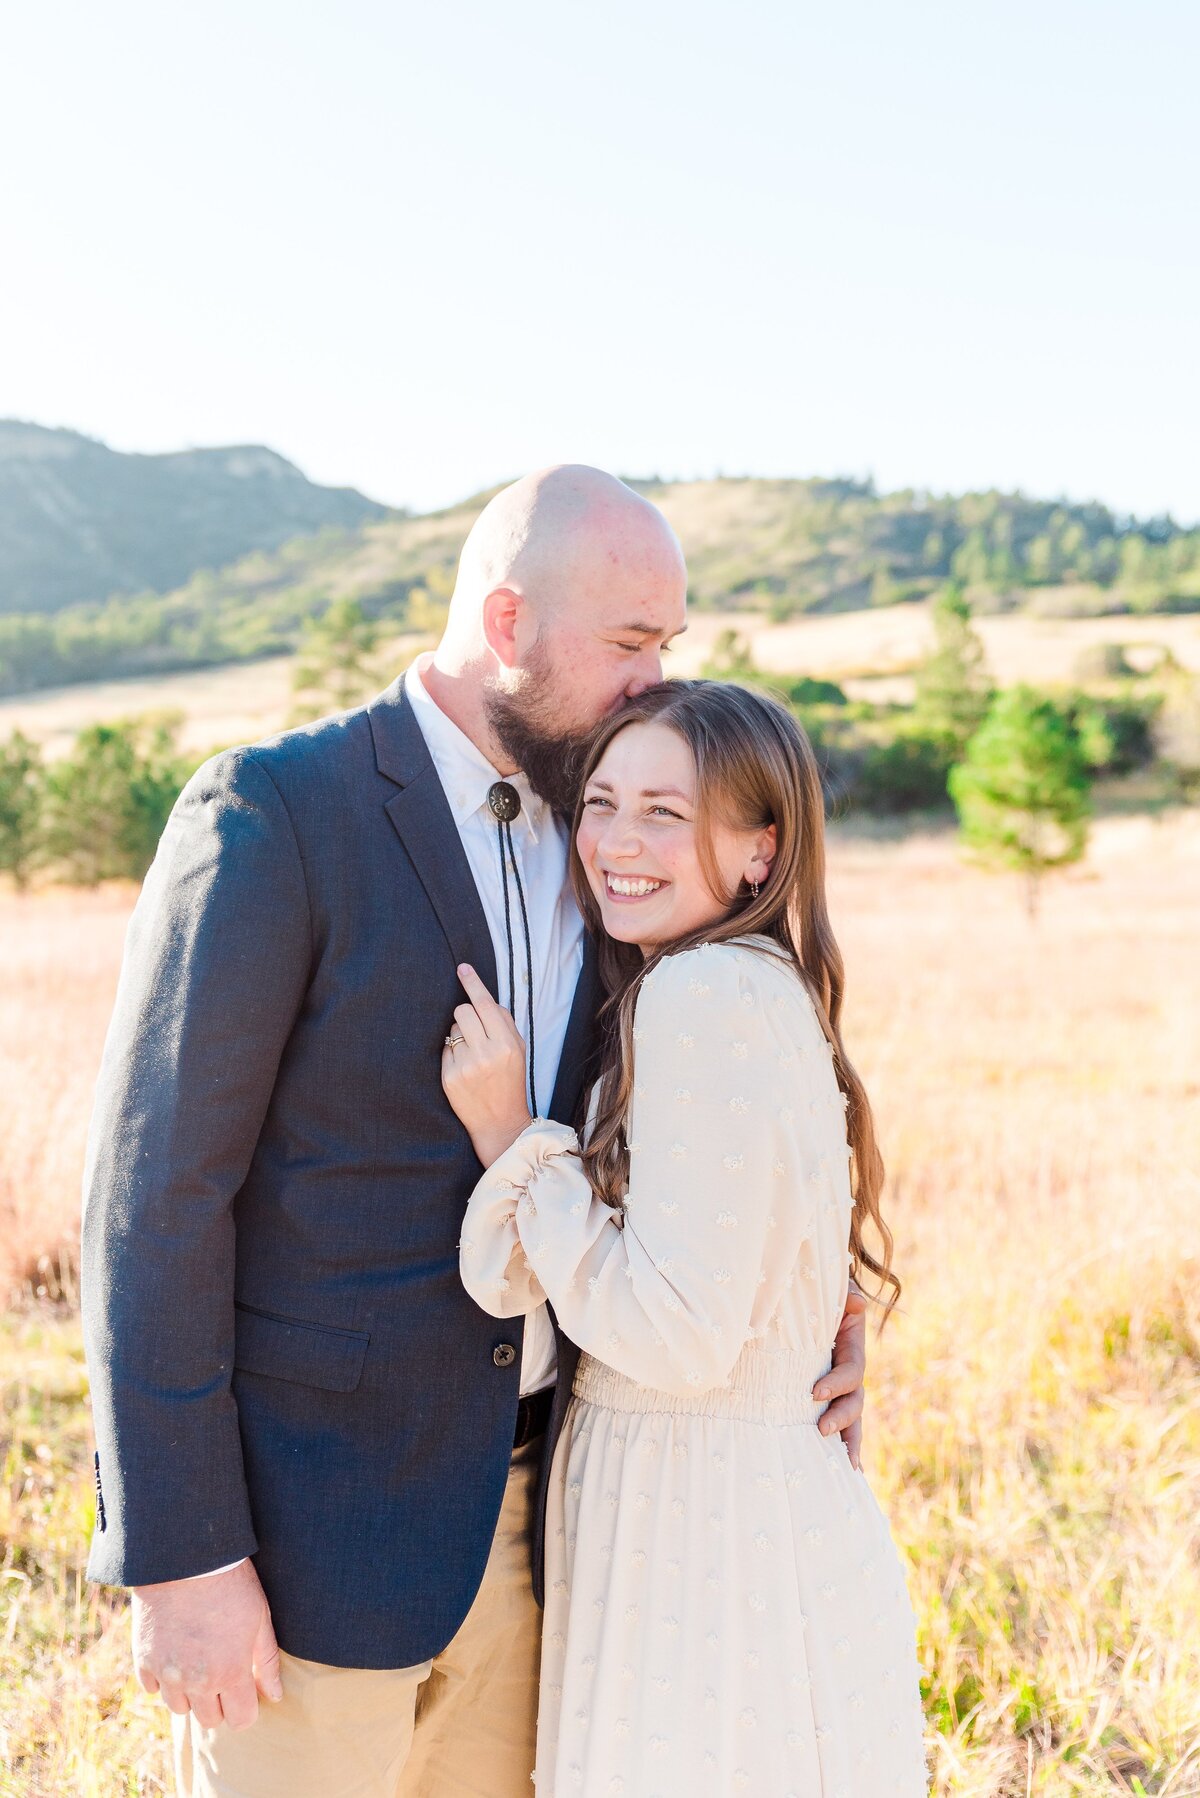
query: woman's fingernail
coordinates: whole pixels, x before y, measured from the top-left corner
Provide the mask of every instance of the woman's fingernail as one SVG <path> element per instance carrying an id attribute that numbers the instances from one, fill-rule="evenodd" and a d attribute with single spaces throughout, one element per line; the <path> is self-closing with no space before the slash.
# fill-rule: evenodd
<path id="1" fill-rule="evenodd" d="M 830 1392 L 828 1388 L 824 1386 L 818 1386 L 815 1390 L 815 1398 L 819 1401 L 824 1401 L 830 1397 Z"/>

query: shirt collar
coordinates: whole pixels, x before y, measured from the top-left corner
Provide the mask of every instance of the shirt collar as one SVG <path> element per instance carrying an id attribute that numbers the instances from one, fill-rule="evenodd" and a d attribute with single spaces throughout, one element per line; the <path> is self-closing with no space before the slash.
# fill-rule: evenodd
<path id="1" fill-rule="evenodd" d="M 523 772 L 501 776 L 470 738 L 444 713 L 429 693 L 422 678 L 422 669 L 429 666 L 433 656 L 428 653 L 413 660 L 404 676 L 404 688 L 442 784 L 455 822 L 460 828 L 482 810 L 488 822 L 493 821 L 486 797 L 491 786 L 501 778 L 508 780 L 520 797 L 522 810 L 515 827 L 524 824 L 534 845 L 538 842 L 549 815 L 545 802 L 534 792 Z"/>

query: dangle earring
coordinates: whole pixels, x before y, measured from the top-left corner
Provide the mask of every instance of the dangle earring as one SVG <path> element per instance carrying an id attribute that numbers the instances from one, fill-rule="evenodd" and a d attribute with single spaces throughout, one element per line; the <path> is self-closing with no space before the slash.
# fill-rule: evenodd
<path id="1" fill-rule="evenodd" d="M 757 899 L 759 895 L 760 889 L 759 883 L 756 880 L 751 882 L 751 889 L 753 898 Z"/>
<path id="2" fill-rule="evenodd" d="M 508 781 L 499 780 L 488 789 L 487 799 L 489 808 L 497 822 L 502 875 L 508 966 L 509 1008 L 515 1020 L 516 1006 L 515 983 L 515 961 L 509 890 L 509 862 L 514 876 L 520 908 L 526 954 L 527 996 L 528 1092 L 531 1116 L 537 1117 L 535 1064 L 533 973 L 531 939 L 525 897 L 512 837 L 512 823 L 520 813 L 521 803 L 519 793 Z"/>

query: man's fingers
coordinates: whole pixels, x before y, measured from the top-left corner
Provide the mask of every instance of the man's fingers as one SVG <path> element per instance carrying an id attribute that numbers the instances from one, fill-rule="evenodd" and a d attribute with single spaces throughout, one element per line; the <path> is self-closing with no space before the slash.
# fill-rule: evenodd
<path id="1" fill-rule="evenodd" d="M 869 1305 L 861 1290 L 851 1281 L 835 1342 L 832 1368 L 815 1384 L 814 1395 L 818 1400 L 832 1400 L 820 1421 L 820 1430 L 826 1437 L 841 1433 L 852 1466 L 858 1471 L 861 1467 L 862 1416 L 864 1405 L 863 1383 L 866 1371 L 866 1321 Z"/>
<path id="2" fill-rule="evenodd" d="M 836 1365 L 849 1360 L 865 1369 L 866 1359 L 866 1315 L 860 1312 L 847 1313 L 843 1317 L 835 1339 L 833 1358 Z"/>
<path id="3" fill-rule="evenodd" d="M 861 1361 L 865 1367 L 866 1353 L 866 1321 L 869 1307 L 865 1296 L 855 1288 L 851 1288 L 848 1293 L 842 1318 L 836 1335 L 834 1357 L 835 1361 L 843 1359 L 848 1354 Z"/>
<path id="4" fill-rule="evenodd" d="M 845 1360 L 832 1366 L 829 1372 L 820 1378 L 814 1388 L 814 1395 L 819 1401 L 838 1398 L 861 1389 L 864 1369 L 852 1360 Z"/>
<path id="5" fill-rule="evenodd" d="M 861 1387 L 854 1392 L 831 1403 L 819 1421 L 819 1427 L 822 1434 L 828 1436 L 842 1432 L 861 1418 L 863 1407 L 863 1396 Z"/>
<path id="6" fill-rule="evenodd" d="M 168 1708 L 177 1715 L 187 1715 L 191 1708 L 187 1694 L 182 1684 L 164 1678 L 161 1683 L 161 1695 Z"/>
<path id="7" fill-rule="evenodd" d="M 258 1717 L 258 1694 L 252 1679 L 244 1678 L 232 1686 L 222 1689 L 220 1696 L 224 1720 L 232 1730 L 243 1730 L 253 1725 Z"/>
<path id="8" fill-rule="evenodd" d="M 223 1719 L 221 1699 L 217 1693 L 203 1695 L 192 1695 L 190 1702 L 190 1707 L 198 1722 L 205 1728 L 216 1729 Z"/>
<path id="9" fill-rule="evenodd" d="M 283 1694 L 279 1651 L 268 1610 L 264 1610 L 264 1616 L 254 1643 L 252 1655 L 252 1668 L 258 1691 L 269 1701 L 276 1702 L 282 1700 Z"/>
<path id="10" fill-rule="evenodd" d="M 275 1645 L 265 1596 L 252 1564 L 248 1560 L 207 1579 L 183 1579 L 134 1590 L 132 1605 L 134 1661 L 145 1690 L 158 1693 L 171 1711 L 181 1717 L 193 1712 L 200 1727 L 215 1730 L 223 1720 L 235 1727 L 247 1727 L 257 1716 L 258 1699 L 252 1670 L 256 1652 L 264 1667 L 264 1682 L 275 1668 Z"/>

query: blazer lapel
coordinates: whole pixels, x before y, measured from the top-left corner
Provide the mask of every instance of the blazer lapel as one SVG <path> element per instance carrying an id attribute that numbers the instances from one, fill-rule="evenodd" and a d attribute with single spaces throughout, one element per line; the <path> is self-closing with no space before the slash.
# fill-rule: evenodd
<path id="1" fill-rule="evenodd" d="M 493 993 L 497 993 L 497 970 L 490 931 L 454 818 L 418 723 L 403 690 L 402 680 L 395 683 L 368 706 L 378 770 L 399 788 L 384 805 L 442 926 L 456 964 L 470 962 Z"/>
<path id="2" fill-rule="evenodd" d="M 597 1015 L 602 999 L 597 953 L 590 933 L 585 933 L 583 961 L 570 1012 L 549 1112 L 550 1116 L 560 1122 L 572 1122 L 595 1042 Z"/>

